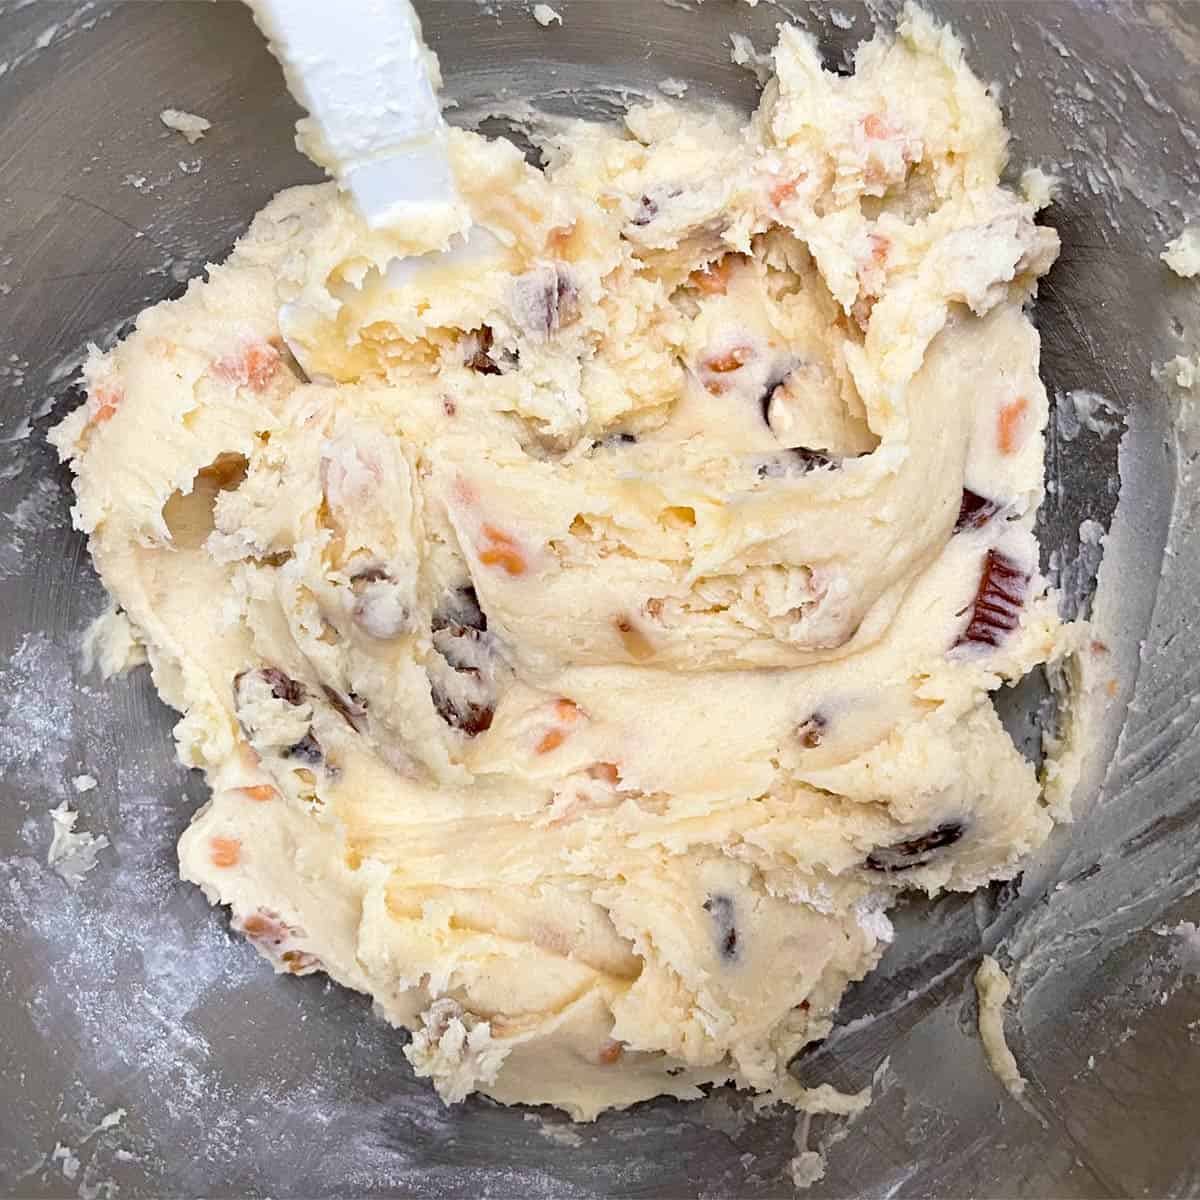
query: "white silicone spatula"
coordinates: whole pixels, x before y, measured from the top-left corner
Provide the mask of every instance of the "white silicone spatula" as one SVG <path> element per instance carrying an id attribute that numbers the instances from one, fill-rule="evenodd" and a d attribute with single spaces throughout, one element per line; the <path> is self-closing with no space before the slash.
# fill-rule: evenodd
<path id="1" fill-rule="evenodd" d="M 470 220 L 457 192 L 447 153 L 447 132 L 436 94 L 440 82 L 436 60 L 423 41 L 419 19 L 409 0 L 247 0 L 276 58 L 281 62 L 290 91 L 310 116 L 298 125 L 298 146 L 350 193 L 372 229 L 427 230 L 430 248 L 467 229 Z"/>

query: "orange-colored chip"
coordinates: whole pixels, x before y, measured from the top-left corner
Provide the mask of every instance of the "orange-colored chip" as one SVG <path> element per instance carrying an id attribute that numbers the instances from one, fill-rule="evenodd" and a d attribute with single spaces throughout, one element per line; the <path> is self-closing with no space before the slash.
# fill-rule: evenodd
<path id="1" fill-rule="evenodd" d="M 689 283 L 705 295 L 723 295 L 727 292 L 732 266 L 738 256 L 727 255 L 721 259 L 703 268 L 693 271 L 689 276 Z"/>
<path id="2" fill-rule="evenodd" d="M 514 548 L 506 547 L 494 547 L 483 550 L 480 554 L 480 560 L 484 565 L 502 567 L 508 575 L 516 577 L 524 573 L 526 566 L 523 556 Z"/>
<path id="3" fill-rule="evenodd" d="M 1025 397 L 1019 397 L 1002 407 L 998 421 L 998 445 L 1001 453 L 1007 455 L 1014 453 L 1019 446 L 1022 421 L 1029 404 Z"/>
<path id="4" fill-rule="evenodd" d="M 735 347 L 722 355 L 718 355 L 704 361 L 703 366 L 706 370 L 714 373 L 723 374 L 738 370 L 748 362 L 753 356 L 753 351 L 751 347 L 742 345 Z"/>
<path id="5" fill-rule="evenodd" d="M 607 783 L 615 787 L 619 781 L 619 770 L 616 764 L 608 762 L 597 762 L 588 768 L 588 773 L 591 778 Z"/>
<path id="6" fill-rule="evenodd" d="M 252 937 L 277 936 L 279 932 L 279 924 L 261 913 L 253 913 L 244 920 L 242 924 L 243 932 Z"/>
<path id="7" fill-rule="evenodd" d="M 512 536 L 492 525 L 485 523 L 481 531 L 488 544 L 480 551 L 479 558 L 484 565 L 500 567 L 510 575 L 515 577 L 524 573 L 527 567 L 525 558 Z"/>
<path id="8" fill-rule="evenodd" d="M 580 716 L 580 711 L 577 705 L 571 700 L 567 698 L 561 698 L 555 702 L 555 712 L 558 719 L 566 723 L 574 722 Z"/>
<path id="9" fill-rule="evenodd" d="M 233 867 L 240 861 L 241 843 L 236 839 L 221 837 L 214 837 L 210 843 L 210 854 L 211 860 L 215 866 L 223 868 Z"/>
<path id="10" fill-rule="evenodd" d="M 99 385 L 91 397 L 97 403 L 91 419 L 92 424 L 101 424 L 107 422 L 115 414 L 120 403 L 123 398 L 122 390 L 109 385 Z"/>
<path id="11" fill-rule="evenodd" d="M 536 754 L 543 755 L 549 753 L 561 746 L 566 739 L 566 733 L 560 729 L 552 729 L 544 734 L 536 746 Z"/>
<path id="12" fill-rule="evenodd" d="M 238 789 L 251 800 L 263 802 L 271 800 L 277 795 L 276 789 L 269 785 L 262 784 L 245 787 Z"/>
<path id="13" fill-rule="evenodd" d="M 599 1062 L 605 1065 L 612 1065 L 618 1062 L 623 1055 L 624 1043 L 610 1038 L 601 1049 L 598 1055 Z"/>
<path id="14" fill-rule="evenodd" d="M 254 341 L 237 351 L 218 360 L 215 366 L 217 372 L 230 381 L 240 386 L 246 386 L 256 392 L 261 392 L 268 386 L 281 360 L 280 351 L 267 341 Z"/>
<path id="15" fill-rule="evenodd" d="M 793 178 L 777 182 L 770 190 L 769 197 L 771 203 L 777 207 L 795 196 L 801 183 L 805 180 L 808 172 L 801 172 Z"/>
<path id="16" fill-rule="evenodd" d="M 511 535 L 489 523 L 484 523 L 482 527 L 482 532 L 485 538 L 492 542 L 504 545 L 512 546 L 516 544 L 515 541 Z"/>

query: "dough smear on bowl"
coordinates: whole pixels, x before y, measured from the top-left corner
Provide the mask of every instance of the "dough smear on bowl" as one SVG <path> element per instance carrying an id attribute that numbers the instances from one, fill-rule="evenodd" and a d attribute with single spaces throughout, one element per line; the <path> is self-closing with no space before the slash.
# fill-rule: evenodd
<path id="1" fill-rule="evenodd" d="M 873 968 L 891 936 L 886 911 L 903 889 L 966 890 L 1015 874 L 1060 816 L 994 713 L 989 693 L 1074 650 L 1082 631 L 1060 623 L 1034 541 L 1047 413 L 1036 332 L 1024 310 L 1059 247 L 1030 204 L 998 182 L 1008 143 L 1000 112 L 951 33 L 910 7 L 896 32 L 860 47 L 853 78 L 825 72 L 811 38 L 784 27 L 760 108 L 751 119 L 662 100 L 632 110 L 623 127 L 574 122 L 547 135 L 543 172 L 507 143 L 454 130 L 451 156 L 475 225 L 447 251 L 370 232 L 333 184 L 286 190 L 265 208 L 228 258 L 178 300 L 146 310 L 125 342 L 86 363 L 88 398 L 52 435 L 76 474 L 76 516 L 104 582 L 142 640 L 161 696 L 184 714 L 175 731 L 183 762 L 206 772 L 213 794 L 180 842 L 181 869 L 282 972 L 320 972 L 371 995 L 387 1020 L 415 1031 L 407 1056 L 449 1102 L 477 1089 L 500 1101 L 556 1104 L 580 1120 L 663 1093 L 686 1098 L 722 1080 L 820 1110 L 856 1103 L 825 1088 L 804 1089 L 786 1070 L 797 1050 L 829 1033 L 843 989 Z"/>

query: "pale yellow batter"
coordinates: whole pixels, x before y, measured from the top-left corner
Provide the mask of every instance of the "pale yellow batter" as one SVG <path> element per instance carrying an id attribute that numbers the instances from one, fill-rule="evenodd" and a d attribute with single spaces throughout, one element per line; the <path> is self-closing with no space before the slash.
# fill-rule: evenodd
<path id="1" fill-rule="evenodd" d="M 449 1102 L 477 1089 L 501 1100 L 557 1104 L 576 1117 L 725 1079 L 815 1109 L 848 1110 L 862 1100 L 799 1086 L 785 1069 L 798 1048 L 828 1033 L 843 989 L 874 966 L 892 932 L 885 911 L 903 888 L 966 890 L 1015 873 L 1060 815 L 994 715 L 988 693 L 1075 647 L 1039 572 L 1032 522 L 1041 499 L 1046 395 L 1038 377 L 1038 336 L 1023 310 L 1059 247 L 1030 202 L 998 184 L 1007 142 L 1000 113 L 951 34 L 910 8 L 897 33 L 861 47 L 852 79 L 826 73 L 807 35 L 784 28 L 761 107 L 750 122 L 661 101 L 632 111 L 624 128 L 574 123 L 548 139 L 544 174 L 506 143 L 455 131 L 450 150 L 474 222 L 470 237 L 440 254 L 417 228 L 393 238 L 369 233 L 333 185 L 287 190 L 261 213 L 229 259 L 178 301 L 147 310 L 126 342 L 87 363 L 89 401 L 54 433 L 76 475 L 77 517 L 105 582 L 146 648 L 161 695 L 184 714 L 176 731 L 182 761 L 206 771 L 214 793 L 180 844 L 181 866 L 282 971 L 320 971 L 373 996 L 386 1019 L 415 1030 L 408 1057 Z"/>

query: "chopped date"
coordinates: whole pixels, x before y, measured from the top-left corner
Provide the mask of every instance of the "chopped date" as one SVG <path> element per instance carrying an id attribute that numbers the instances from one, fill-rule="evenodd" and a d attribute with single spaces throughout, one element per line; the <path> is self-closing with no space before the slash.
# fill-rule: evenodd
<path id="1" fill-rule="evenodd" d="M 738 933 L 735 922 L 734 900 L 729 896 L 724 894 L 711 894 L 703 904 L 704 910 L 709 913 L 715 926 L 716 940 L 721 957 L 727 960 L 737 959 L 738 951 Z"/>
<path id="2" fill-rule="evenodd" d="M 358 570 L 351 578 L 351 584 L 355 591 L 369 584 L 389 580 L 391 577 L 383 567 L 377 565 Z"/>
<path id="3" fill-rule="evenodd" d="M 805 748 L 814 749 L 821 745 L 829 723 L 827 718 L 821 712 L 814 712 L 803 722 L 797 727 L 796 734 L 801 743 Z"/>
<path id="4" fill-rule="evenodd" d="M 628 432 L 621 431 L 608 434 L 594 443 L 593 448 L 599 448 L 610 449 L 622 446 L 636 444 L 638 440 L 634 434 Z"/>
<path id="5" fill-rule="evenodd" d="M 1001 508 L 1000 504 L 968 489 L 964 488 L 959 513 L 954 528 L 955 533 L 969 528 L 974 529 L 982 528 Z"/>
<path id="6" fill-rule="evenodd" d="M 966 831 L 962 822 L 954 821 L 941 824 L 927 834 L 873 850 L 864 863 L 866 868 L 874 871 L 897 872 L 922 867 L 928 864 L 937 851 L 957 843 Z"/>
<path id="7" fill-rule="evenodd" d="M 469 736 L 475 736 L 491 726 L 497 700 L 492 675 L 496 662 L 495 636 L 487 631 L 487 618 L 480 605 L 474 587 L 468 584 L 449 592 L 432 616 L 431 625 L 432 643 L 442 663 L 432 662 L 429 669 L 432 702 L 437 712 L 447 724 Z"/>
<path id="8" fill-rule="evenodd" d="M 770 409 L 776 390 L 785 383 L 788 377 L 788 372 L 781 375 L 775 374 L 768 379 L 759 398 L 761 413 L 764 424 L 771 428 L 770 415 Z"/>
<path id="9" fill-rule="evenodd" d="M 327 700 L 349 726 L 357 732 L 362 732 L 362 725 L 367 713 L 367 702 L 359 697 L 353 692 L 343 694 L 337 690 L 327 685 L 322 685 L 322 690 Z"/>
<path id="10" fill-rule="evenodd" d="M 499 366 L 492 356 L 494 337 L 492 329 L 485 324 L 479 331 L 470 335 L 467 340 L 468 353 L 465 362 L 465 366 L 478 373 L 488 375 L 498 375 L 502 373 Z"/>
<path id="11" fill-rule="evenodd" d="M 440 607 L 432 614 L 432 631 L 458 628 L 464 630 L 486 631 L 488 626 L 487 618 L 480 604 L 475 587 L 471 584 L 465 584 L 446 594 Z"/>
<path id="12" fill-rule="evenodd" d="M 323 965 L 320 959 L 308 952 L 292 949 L 282 953 L 281 960 L 289 972 L 295 975 L 301 975 L 308 974 L 320 969 Z"/>
<path id="13" fill-rule="evenodd" d="M 293 758 L 309 765 L 320 765 L 324 759 L 323 750 L 311 727 L 300 741 L 287 748 L 284 752 L 284 757 Z"/>
<path id="14" fill-rule="evenodd" d="M 629 225 L 636 228 L 645 228 L 655 221 L 665 206 L 669 206 L 669 202 L 683 194 L 683 187 L 673 185 L 656 185 L 638 199 L 629 220 Z"/>
<path id="15" fill-rule="evenodd" d="M 351 588 L 355 597 L 352 613 L 355 622 L 372 639 L 383 641 L 394 640 L 409 630 L 411 615 L 405 602 L 404 592 L 391 574 L 378 565 L 359 570 L 351 579 Z"/>
<path id="16" fill-rule="evenodd" d="M 760 463 L 756 470 L 758 478 L 781 478 L 807 474 L 815 470 L 826 468 L 840 468 L 843 460 L 827 455 L 823 452 L 802 447 L 793 447 Z"/>
<path id="17" fill-rule="evenodd" d="M 999 646 L 1008 635 L 1018 627 L 1030 575 L 1013 560 L 997 549 L 991 548 L 987 552 L 976 595 L 971 607 L 971 615 L 966 627 L 956 640 L 955 646 L 975 644 Z"/>
<path id="18" fill-rule="evenodd" d="M 306 695 L 306 690 L 303 684 L 291 678 L 283 671 L 274 667 L 263 667 L 257 673 L 270 687 L 272 696 L 293 706 L 298 706 L 304 702 Z M 235 696 L 240 693 L 244 680 L 250 672 L 244 671 L 237 674 L 234 679 Z"/>
<path id="19" fill-rule="evenodd" d="M 567 268 L 559 264 L 556 268 L 531 271 L 515 280 L 516 314 L 520 322 L 530 333 L 548 338 L 579 318 L 580 310 L 578 290 Z"/>
<path id="20" fill-rule="evenodd" d="M 235 929 L 239 928 L 252 940 L 267 946 L 278 946 L 285 942 L 294 933 L 273 910 L 259 909 L 240 920 L 236 918 L 233 923 Z"/>
<path id="21" fill-rule="evenodd" d="M 450 726 L 459 730 L 471 738 L 490 729 L 495 713 L 494 706 L 470 701 L 457 700 L 451 696 L 436 683 L 431 683 L 431 695 L 434 706 L 440 717 Z"/>
<path id="22" fill-rule="evenodd" d="M 659 208 L 657 202 L 647 195 L 643 195 L 640 199 L 631 221 L 634 226 L 643 227 L 649 225 L 658 214 Z"/>

